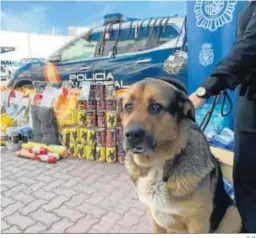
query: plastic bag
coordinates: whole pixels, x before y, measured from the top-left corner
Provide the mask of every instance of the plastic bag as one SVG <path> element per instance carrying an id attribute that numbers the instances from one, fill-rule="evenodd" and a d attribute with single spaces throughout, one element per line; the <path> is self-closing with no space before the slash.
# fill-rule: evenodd
<path id="1" fill-rule="evenodd" d="M 233 151 L 234 149 L 234 132 L 228 128 L 224 128 L 221 132 L 221 133 L 213 137 L 211 141 L 211 144 L 217 147 L 218 147 L 226 149 Z"/>
<path id="2" fill-rule="evenodd" d="M 50 87 L 46 87 L 46 88 L 42 94 L 42 99 L 40 103 L 40 106 L 51 108 L 52 106 L 53 108 L 54 100 L 59 97 L 61 93 L 61 89 L 60 88 L 56 88 L 49 86 Z"/>

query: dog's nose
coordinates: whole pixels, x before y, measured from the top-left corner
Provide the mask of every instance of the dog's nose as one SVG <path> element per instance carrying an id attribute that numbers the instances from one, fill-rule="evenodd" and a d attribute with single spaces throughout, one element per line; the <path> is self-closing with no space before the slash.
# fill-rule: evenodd
<path id="1" fill-rule="evenodd" d="M 145 130 L 143 128 L 139 127 L 130 127 L 125 130 L 125 135 L 126 139 L 133 143 L 134 144 L 135 144 L 139 143 L 143 141 L 145 136 Z"/>

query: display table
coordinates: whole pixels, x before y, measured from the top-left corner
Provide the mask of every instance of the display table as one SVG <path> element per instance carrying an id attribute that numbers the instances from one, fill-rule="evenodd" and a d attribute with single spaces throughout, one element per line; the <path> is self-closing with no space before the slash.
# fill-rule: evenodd
<path id="1" fill-rule="evenodd" d="M 223 174 L 223 175 L 227 181 L 228 180 L 231 183 L 233 184 L 232 173 L 233 163 L 234 153 L 230 151 L 224 149 L 213 147 L 211 147 L 211 150 L 214 155 L 219 161 L 220 162 Z"/>

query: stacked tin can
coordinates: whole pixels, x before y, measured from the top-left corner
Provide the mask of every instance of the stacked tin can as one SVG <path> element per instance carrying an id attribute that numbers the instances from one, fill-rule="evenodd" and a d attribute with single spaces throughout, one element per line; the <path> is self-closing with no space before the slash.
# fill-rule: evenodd
<path id="1" fill-rule="evenodd" d="M 115 85 L 108 85 L 97 83 L 99 84 L 92 84 L 90 90 L 90 96 L 88 101 L 79 101 L 78 110 L 74 111 L 72 117 L 72 126 L 63 130 L 63 144 L 69 148 L 72 157 L 76 157 L 81 159 L 94 160 L 102 162 L 115 163 L 113 162 L 119 161 L 123 163 L 124 156 L 121 139 L 122 129 L 120 125 L 120 121 L 117 117 L 116 108 L 117 101 L 111 96 Z"/>

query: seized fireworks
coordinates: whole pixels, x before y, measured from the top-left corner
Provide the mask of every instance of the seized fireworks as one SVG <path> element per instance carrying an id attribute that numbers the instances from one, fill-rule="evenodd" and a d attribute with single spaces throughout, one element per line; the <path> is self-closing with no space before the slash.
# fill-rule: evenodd
<path id="1" fill-rule="evenodd" d="M 101 147 L 104 146 L 105 146 L 106 142 L 106 132 L 104 128 L 99 128 L 98 130 L 97 128 L 96 135 L 96 142 L 97 146 Z"/>
<path id="2" fill-rule="evenodd" d="M 48 153 L 48 149 L 44 147 L 33 147 L 28 150 L 30 151 L 28 152 L 33 153 L 37 155 L 44 155 Z"/>
<path id="3" fill-rule="evenodd" d="M 115 87 L 114 83 L 110 83 L 112 84 L 106 84 L 105 87 L 105 98 L 108 98 L 106 99 L 111 98 L 112 98 L 114 93 Z"/>
<path id="4" fill-rule="evenodd" d="M 90 87 L 89 98 L 90 100 L 94 100 L 95 98 L 96 88 L 96 84 L 91 84 Z"/>
<path id="5" fill-rule="evenodd" d="M 77 145 L 75 144 L 71 144 L 69 148 L 71 158 L 72 157 L 77 157 L 78 155 Z"/>
<path id="6" fill-rule="evenodd" d="M 87 160 L 93 161 L 96 160 L 96 147 L 94 146 L 86 146 L 86 156 Z"/>
<path id="7" fill-rule="evenodd" d="M 87 144 L 91 146 L 97 145 L 96 144 L 96 128 L 88 128 L 87 131 L 87 137 L 88 135 L 87 140 Z"/>
<path id="8" fill-rule="evenodd" d="M 104 100 L 105 98 L 105 85 L 103 84 L 96 84 L 95 87 L 95 99 L 98 100 Z"/>
<path id="9" fill-rule="evenodd" d="M 97 114 L 97 127 L 100 128 L 105 128 L 106 126 L 106 122 L 105 111 L 98 111 Z"/>
<path id="10" fill-rule="evenodd" d="M 87 102 L 87 108 L 85 108 L 89 111 L 94 111 L 96 108 L 96 102 L 95 104 L 96 101 L 91 100 Z"/>
<path id="11" fill-rule="evenodd" d="M 69 129 L 70 133 L 70 143 L 72 144 L 77 143 L 78 139 L 78 128 L 74 127 L 76 128 L 71 128 Z"/>
<path id="12" fill-rule="evenodd" d="M 87 111 L 86 116 L 86 121 L 87 127 L 95 127 L 96 125 L 96 111 Z"/>
<path id="13" fill-rule="evenodd" d="M 106 146 L 109 147 L 115 147 L 116 145 L 116 130 L 114 129 L 110 129 L 106 130 Z"/>
<path id="14" fill-rule="evenodd" d="M 72 113 L 71 125 L 77 125 L 78 123 L 77 110 L 73 110 Z"/>
<path id="15" fill-rule="evenodd" d="M 117 159 L 120 164 L 124 164 L 125 160 L 125 153 L 123 149 L 124 148 L 117 147 Z"/>
<path id="16" fill-rule="evenodd" d="M 77 144 L 77 150 L 78 158 L 81 159 L 85 159 L 86 157 L 86 150 L 84 145 L 82 144 Z"/>
<path id="17" fill-rule="evenodd" d="M 116 142 L 118 145 L 122 144 L 123 140 L 123 128 L 121 127 L 117 127 L 116 130 Z"/>
<path id="18" fill-rule="evenodd" d="M 88 129 L 84 127 L 80 127 L 79 130 L 79 139 L 80 143 L 84 145 L 87 144 L 88 136 Z"/>
<path id="19" fill-rule="evenodd" d="M 114 111 L 107 111 L 106 114 L 106 127 L 109 129 L 116 128 L 117 124 L 116 116 L 116 112 Z"/>
<path id="20" fill-rule="evenodd" d="M 109 163 L 115 163 L 116 161 L 116 147 L 106 147 L 106 162 Z"/>
<path id="21" fill-rule="evenodd" d="M 86 105 L 86 101 L 78 101 L 78 110 L 85 110 L 87 108 Z"/>
<path id="22" fill-rule="evenodd" d="M 109 111 L 115 111 L 116 109 L 116 101 L 113 99 L 110 99 L 106 100 L 106 110 Z"/>
<path id="23" fill-rule="evenodd" d="M 96 110 L 98 111 L 102 111 L 106 110 L 106 104 L 104 100 L 97 100 L 96 103 Z"/>
<path id="24" fill-rule="evenodd" d="M 58 155 L 51 153 L 53 154 L 40 155 L 38 158 L 38 160 L 43 161 L 41 162 L 52 163 L 57 163 L 55 162 L 59 159 Z"/>
<path id="25" fill-rule="evenodd" d="M 78 110 L 77 113 L 77 124 L 80 126 L 86 126 L 86 111 L 84 110 Z"/>
<path id="26" fill-rule="evenodd" d="M 98 147 L 97 145 L 96 150 L 96 160 L 100 162 L 106 162 L 106 147 Z"/>
<path id="27" fill-rule="evenodd" d="M 62 137 L 61 141 L 62 145 L 67 146 L 65 147 L 69 147 L 70 143 L 70 139 L 71 135 L 70 132 L 70 128 L 63 128 L 62 131 Z"/>

